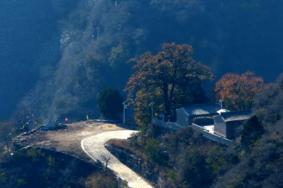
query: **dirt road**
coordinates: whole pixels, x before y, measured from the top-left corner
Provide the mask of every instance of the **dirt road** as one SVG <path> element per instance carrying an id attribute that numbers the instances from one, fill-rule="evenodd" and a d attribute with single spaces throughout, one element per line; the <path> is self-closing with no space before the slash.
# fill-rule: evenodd
<path id="1" fill-rule="evenodd" d="M 98 160 L 103 162 L 103 158 L 110 158 L 108 167 L 112 170 L 122 179 L 128 182 L 129 187 L 138 188 L 143 188 L 152 187 L 138 175 L 129 168 L 123 164 L 108 151 L 104 146 L 106 142 L 112 139 L 126 139 L 130 137 L 135 131 L 126 130 L 113 124 L 109 124 L 86 122 L 78 122 L 67 125 L 69 126 L 66 129 L 54 131 L 39 131 L 33 134 L 27 135 L 21 138 L 21 145 L 26 146 L 35 147 L 48 149 L 53 150 L 71 155 L 90 162 L 94 162 Z"/>
<path id="2" fill-rule="evenodd" d="M 116 130 L 118 131 L 113 131 L 100 133 L 96 135 L 85 138 L 81 141 L 81 146 L 84 152 L 95 161 L 99 161 L 106 165 L 106 161 L 108 161 L 108 163 L 107 167 L 113 171 L 119 177 L 124 180 L 128 182 L 128 186 L 132 188 L 152 188 L 152 186 L 147 182 L 144 179 L 122 163 L 105 148 L 105 143 L 110 140 L 113 139 L 125 139 L 130 138 L 132 134 L 136 133 L 136 131 L 126 130 Z"/>

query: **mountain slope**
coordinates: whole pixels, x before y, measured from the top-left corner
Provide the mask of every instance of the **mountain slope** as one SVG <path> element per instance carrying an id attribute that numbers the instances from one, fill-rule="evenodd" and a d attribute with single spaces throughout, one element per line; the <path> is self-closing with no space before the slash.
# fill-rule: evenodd
<path id="1" fill-rule="evenodd" d="M 146 0 L 142 1 L 132 0 L 99 0 L 80 2 L 79 6 L 65 19 L 60 35 L 61 55 L 55 70 L 48 81 L 40 82 L 34 91 L 25 101 L 25 105 L 32 109 L 36 109 L 37 115 L 44 119 L 55 120 L 65 115 L 76 114 L 82 118 L 85 113 L 96 114 L 96 96 L 98 91 L 106 87 L 114 87 L 122 89 L 130 72 L 130 66 L 126 62 L 146 51 L 156 51 L 165 42 L 189 43 L 193 45 L 196 58 L 212 67 L 217 77 L 226 72 L 242 72 L 248 69 L 262 75 L 268 80 L 274 79 L 282 70 L 282 48 L 279 42 L 283 40 L 282 6 L 281 2 L 258 0 L 247 2 L 243 0 L 235 2 L 214 0 L 209 2 L 202 0 L 186 1 L 182 0 L 172 1 Z"/>

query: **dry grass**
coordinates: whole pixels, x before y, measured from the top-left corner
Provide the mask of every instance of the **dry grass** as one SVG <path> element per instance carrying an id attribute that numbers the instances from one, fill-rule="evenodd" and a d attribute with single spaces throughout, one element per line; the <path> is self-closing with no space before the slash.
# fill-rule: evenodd
<path id="1" fill-rule="evenodd" d="M 42 148 L 50 149 L 80 157 L 84 159 L 87 158 L 84 152 L 82 151 L 80 143 L 82 139 L 86 138 L 86 137 L 98 134 L 102 132 L 119 130 L 123 129 L 117 126 L 118 125 L 110 124 L 89 123 L 87 122 L 76 122 L 78 123 L 69 124 L 67 128 L 62 130 L 52 131 L 39 131 L 31 135 L 23 137 L 24 141 L 23 140 L 24 145 L 30 145 Z"/>

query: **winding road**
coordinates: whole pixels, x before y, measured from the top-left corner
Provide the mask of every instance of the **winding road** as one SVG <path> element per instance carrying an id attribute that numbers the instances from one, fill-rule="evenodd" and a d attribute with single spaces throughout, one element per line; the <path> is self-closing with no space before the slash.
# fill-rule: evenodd
<path id="1" fill-rule="evenodd" d="M 116 175 L 127 182 L 129 187 L 134 188 L 152 188 L 152 186 L 140 176 L 128 167 L 122 163 L 105 148 L 105 143 L 110 140 L 113 139 L 126 139 L 130 138 L 133 134 L 137 133 L 137 131 L 127 130 L 119 130 L 117 131 L 113 131 L 105 132 L 92 136 L 85 138 L 81 141 L 81 147 L 84 152 L 91 158 L 95 161 L 99 161 L 105 164 L 105 160 L 109 160 L 107 167 L 113 171 Z"/>

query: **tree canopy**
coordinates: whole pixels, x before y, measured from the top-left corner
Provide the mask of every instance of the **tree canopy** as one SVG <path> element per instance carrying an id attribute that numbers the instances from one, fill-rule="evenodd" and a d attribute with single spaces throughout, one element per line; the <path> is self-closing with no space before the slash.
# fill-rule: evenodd
<path id="1" fill-rule="evenodd" d="M 200 63 L 193 59 L 193 48 L 189 45 L 180 45 L 172 43 L 170 44 L 164 44 L 160 52 L 153 54 L 147 53 L 134 60 L 135 64 L 134 68 L 134 72 L 127 83 L 126 90 L 128 94 L 128 98 L 135 101 L 135 107 L 137 124 L 150 121 L 150 110 L 149 106 L 153 105 L 155 112 L 164 114 L 166 119 L 169 120 L 174 116 L 174 109 L 183 105 L 192 103 L 201 102 L 205 99 L 205 95 L 202 86 L 203 81 L 212 79 L 213 75 L 209 67 Z"/>
<path id="2" fill-rule="evenodd" d="M 224 101 L 225 106 L 233 110 L 246 110 L 251 108 L 253 104 L 255 96 L 262 91 L 263 91 L 264 87 L 264 82 L 262 78 L 258 76 L 251 72 L 247 72 L 240 75 L 238 74 L 229 73 L 224 75 L 216 84 L 215 89 L 216 95 L 217 93 L 217 98 Z"/>

